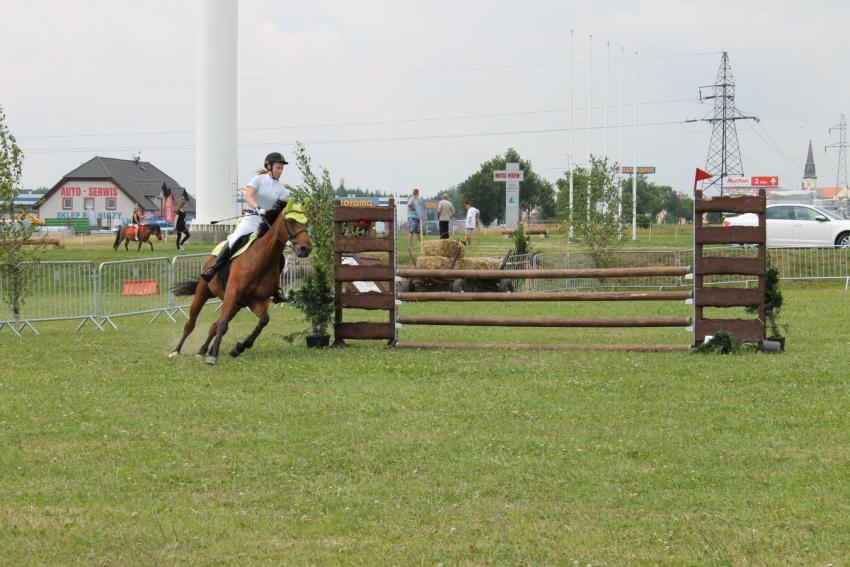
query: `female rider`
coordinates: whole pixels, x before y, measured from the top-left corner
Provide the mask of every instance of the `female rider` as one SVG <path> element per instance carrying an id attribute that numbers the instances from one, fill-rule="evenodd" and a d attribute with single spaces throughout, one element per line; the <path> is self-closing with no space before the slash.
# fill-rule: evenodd
<path id="1" fill-rule="evenodd" d="M 233 252 L 236 241 L 243 236 L 249 235 L 257 230 L 263 221 L 265 210 L 272 207 L 279 200 L 284 202 L 289 200 L 289 192 L 280 181 L 284 166 L 288 164 L 280 152 L 272 152 L 265 157 L 264 167 L 248 184 L 245 195 L 245 201 L 251 207 L 245 214 L 236 228 L 227 238 L 227 243 L 212 265 L 201 273 L 201 277 L 207 282 L 211 281 L 219 270 L 228 262 Z M 285 301 L 279 292 L 274 298 L 276 302 Z"/>

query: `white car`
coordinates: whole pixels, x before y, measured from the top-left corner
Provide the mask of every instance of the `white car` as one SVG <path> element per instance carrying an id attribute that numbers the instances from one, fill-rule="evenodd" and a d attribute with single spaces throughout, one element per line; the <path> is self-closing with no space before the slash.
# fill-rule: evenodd
<path id="1" fill-rule="evenodd" d="M 771 247 L 790 246 L 850 246 L 850 220 L 844 219 L 833 213 L 810 206 L 782 204 L 783 205 L 768 205 L 766 209 L 767 227 L 767 245 Z M 758 216 L 752 212 L 724 219 L 723 226 L 758 226 Z"/>

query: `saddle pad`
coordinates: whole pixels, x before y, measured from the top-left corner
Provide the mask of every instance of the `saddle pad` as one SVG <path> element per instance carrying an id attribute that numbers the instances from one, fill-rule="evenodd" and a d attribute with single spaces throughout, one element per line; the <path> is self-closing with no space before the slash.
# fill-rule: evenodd
<path id="1" fill-rule="evenodd" d="M 240 245 L 232 255 L 230 260 L 234 259 L 245 252 L 257 239 L 257 233 L 253 232 L 245 242 L 244 238 L 240 239 L 245 244 Z M 228 241 L 226 239 L 215 246 L 211 254 L 214 256 L 218 256 Z"/>

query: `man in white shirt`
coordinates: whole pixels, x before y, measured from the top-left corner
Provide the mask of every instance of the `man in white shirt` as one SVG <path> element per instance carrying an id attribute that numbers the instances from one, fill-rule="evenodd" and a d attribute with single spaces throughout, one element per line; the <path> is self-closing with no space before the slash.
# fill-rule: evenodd
<path id="1" fill-rule="evenodd" d="M 479 210 L 471 205 L 470 201 L 465 201 L 464 206 L 467 212 L 465 225 L 466 233 L 466 243 L 467 245 L 471 244 L 472 234 L 478 225 L 480 214 Z"/>
<path id="2" fill-rule="evenodd" d="M 440 201 L 438 202 L 437 211 L 439 225 L 440 239 L 449 239 L 449 224 L 451 219 L 454 214 L 454 209 L 452 204 L 448 199 L 447 195 L 443 194 Z"/>

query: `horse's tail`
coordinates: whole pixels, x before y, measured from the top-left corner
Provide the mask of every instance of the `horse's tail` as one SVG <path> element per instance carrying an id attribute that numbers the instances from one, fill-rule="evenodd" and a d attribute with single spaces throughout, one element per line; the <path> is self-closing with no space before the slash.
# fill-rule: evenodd
<path id="1" fill-rule="evenodd" d="M 119 244 L 121 239 L 121 227 L 119 226 L 116 232 L 116 238 L 113 247 L 114 250 L 117 250 Z"/>
<path id="2" fill-rule="evenodd" d="M 191 296 L 195 294 L 199 282 L 196 280 L 188 280 L 182 282 L 176 283 L 171 286 L 171 291 L 177 296 Z"/>

